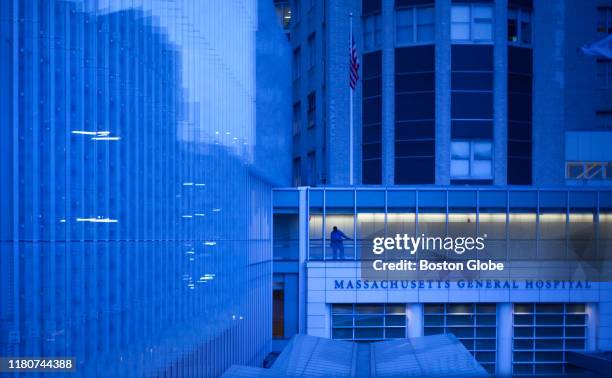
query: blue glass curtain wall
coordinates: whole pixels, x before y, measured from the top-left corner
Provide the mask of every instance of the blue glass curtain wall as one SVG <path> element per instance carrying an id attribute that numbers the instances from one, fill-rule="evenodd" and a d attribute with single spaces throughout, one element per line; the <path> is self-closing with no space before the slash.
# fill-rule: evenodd
<path id="1" fill-rule="evenodd" d="M 150 10 L 139 8 L 100 11 L 95 2 L 47 0 L 3 0 L 0 5 L 0 356 L 76 356 L 78 376 L 219 375 L 232 364 L 258 365 L 271 350 L 271 184 L 260 174 L 250 172 L 251 145 L 236 147 L 236 138 L 223 128 L 228 124 L 254 133 L 252 82 L 236 83 L 244 78 L 229 71 L 236 69 L 255 74 L 244 61 L 252 58 L 254 28 L 241 30 L 239 53 L 215 67 L 206 65 L 223 54 L 199 45 L 197 32 L 179 13 L 193 12 L 195 1 L 186 1 Z M 222 72 L 209 86 L 244 85 L 245 95 L 235 99 L 244 112 L 234 116 L 194 97 L 195 74 L 212 69 Z M 206 125 L 200 121 L 205 108 L 208 114 L 220 113 Z M 238 12 L 254 12 L 248 7 L 236 6 Z M 199 55 L 188 53 L 201 48 Z"/>

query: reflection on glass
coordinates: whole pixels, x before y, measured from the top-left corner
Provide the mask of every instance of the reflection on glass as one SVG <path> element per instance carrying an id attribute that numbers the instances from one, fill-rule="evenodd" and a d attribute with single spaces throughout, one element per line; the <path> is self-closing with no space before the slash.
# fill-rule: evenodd
<path id="1" fill-rule="evenodd" d="M 583 261 L 589 262 L 596 258 L 595 232 L 594 213 L 577 213 L 573 212 L 569 214 L 569 222 L 568 227 L 569 231 L 568 238 L 568 255 L 573 258 L 577 258 Z"/>
<path id="2" fill-rule="evenodd" d="M 409 236 L 415 236 L 415 230 L 416 222 L 415 224 L 416 214 L 414 213 L 387 213 L 387 235 L 392 236 L 399 234 L 401 235 L 406 234 Z"/>
<path id="3" fill-rule="evenodd" d="M 373 257 L 372 252 L 372 240 L 377 237 L 385 237 L 385 213 L 357 213 L 357 236 L 356 240 L 357 246 L 357 256 L 368 257 Z"/>
<path id="4" fill-rule="evenodd" d="M 324 258 L 323 257 L 324 242 L 323 237 L 323 218 L 322 214 L 312 213 L 311 212 L 309 220 L 309 258 L 315 260 Z"/>
<path id="5" fill-rule="evenodd" d="M 446 237 L 446 213 L 418 213 L 418 235 L 424 234 L 429 237 Z"/>
<path id="6" fill-rule="evenodd" d="M 479 231 L 481 235 L 487 235 L 488 240 L 506 240 L 506 213 L 495 213 L 479 212 Z"/>
<path id="7" fill-rule="evenodd" d="M 448 232 L 449 236 L 454 237 L 473 237 L 477 236 L 477 230 L 476 213 L 448 213 Z"/>
<path id="8" fill-rule="evenodd" d="M 509 258 L 515 260 L 532 259 L 536 258 L 536 213 L 509 213 L 509 220 L 508 228 L 509 238 L 508 244 L 509 252 Z"/>
<path id="9" fill-rule="evenodd" d="M 567 217 L 565 213 L 550 212 L 552 213 L 541 213 L 539 216 L 539 225 L 538 256 L 540 261 L 545 260 L 564 260 L 566 257 L 566 252 L 565 248 L 566 242 L 566 223 Z"/>

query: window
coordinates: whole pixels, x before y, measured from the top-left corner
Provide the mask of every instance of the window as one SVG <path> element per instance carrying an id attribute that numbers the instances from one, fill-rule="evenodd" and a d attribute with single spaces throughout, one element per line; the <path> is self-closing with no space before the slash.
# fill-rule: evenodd
<path id="1" fill-rule="evenodd" d="M 299 78 L 301 74 L 301 51 L 300 47 L 297 47 L 293 52 L 293 79 L 295 80 Z"/>
<path id="2" fill-rule="evenodd" d="M 586 332 L 587 316 L 584 304 L 569 304 L 541 303 L 532 304 L 516 303 L 513 308 L 513 375 L 551 374 L 556 375 L 569 373 L 566 363 L 566 351 L 573 350 L 584 350 L 586 345 Z"/>
<path id="3" fill-rule="evenodd" d="M 295 157 L 293 160 L 293 181 L 292 185 L 295 187 L 301 186 L 302 182 L 301 181 L 301 161 L 300 157 Z"/>
<path id="4" fill-rule="evenodd" d="M 612 89 L 612 60 L 606 59 L 597 59 L 597 80 L 599 88 L 607 90 Z"/>
<path id="5" fill-rule="evenodd" d="M 492 143 L 489 141 L 452 141 L 451 146 L 451 178 L 478 179 L 492 179 Z"/>
<path id="6" fill-rule="evenodd" d="M 571 180 L 612 180 L 612 162 L 582 162 L 572 161 L 570 162 L 566 162 L 566 179 Z"/>
<path id="7" fill-rule="evenodd" d="M 308 128 L 311 128 L 315 126 L 316 106 L 316 94 L 315 92 L 311 92 L 308 96 Z"/>
<path id="8" fill-rule="evenodd" d="M 604 36 L 612 34 L 612 7 L 598 7 L 598 17 L 597 32 Z"/>
<path id="9" fill-rule="evenodd" d="M 596 114 L 596 128 L 599 129 L 607 129 L 612 130 L 612 111 L 598 111 Z"/>
<path id="10" fill-rule="evenodd" d="M 445 333 L 453 333 L 457 338 L 484 368 L 491 374 L 495 374 L 496 350 L 496 331 L 497 327 L 496 310 L 496 305 L 484 303 L 477 304 L 465 303 L 449 303 L 445 304 L 424 304 L 424 336 Z"/>
<path id="11" fill-rule="evenodd" d="M 302 103 L 298 102 L 294 104 L 293 109 L 293 135 L 298 135 L 301 131 L 301 104 Z"/>
<path id="12" fill-rule="evenodd" d="M 532 29 L 531 12 L 521 9 L 509 9 L 508 14 L 508 42 L 517 45 L 530 46 L 532 42 Z"/>
<path id="13" fill-rule="evenodd" d="M 471 4 L 469 5 L 456 5 L 452 6 L 451 15 L 451 40 L 455 42 L 491 42 L 493 37 L 492 21 L 493 19 L 493 10 L 491 5 L 481 5 Z"/>
<path id="14" fill-rule="evenodd" d="M 396 45 L 406 45 L 422 43 L 432 43 L 434 40 L 434 8 L 430 7 L 416 7 L 412 8 L 401 8 L 396 11 Z"/>
<path id="15" fill-rule="evenodd" d="M 382 44 L 382 18 L 381 14 L 375 14 L 364 17 L 364 50 L 368 51 L 380 48 Z"/>
<path id="16" fill-rule="evenodd" d="M 406 338 L 406 313 L 404 304 L 332 304 L 332 339 L 363 341 L 376 341 L 390 339 L 402 339 Z"/>
<path id="17" fill-rule="evenodd" d="M 275 0 L 274 2 L 276 13 L 281 25 L 284 29 L 288 29 L 291 19 L 291 9 L 288 0 Z"/>
<path id="18" fill-rule="evenodd" d="M 284 282 L 280 282 L 274 281 L 273 284 L 273 338 L 277 339 L 281 339 L 285 337 L 284 322 Z"/>
<path id="19" fill-rule="evenodd" d="M 308 37 L 307 41 L 308 47 L 309 69 L 313 67 L 314 67 L 316 60 L 316 50 L 315 37 L 315 33 L 311 33 Z"/>

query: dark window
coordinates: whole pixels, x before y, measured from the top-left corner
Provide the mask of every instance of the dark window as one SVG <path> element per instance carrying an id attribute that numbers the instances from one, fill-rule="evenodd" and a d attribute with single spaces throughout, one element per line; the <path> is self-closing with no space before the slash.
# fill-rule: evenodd
<path id="1" fill-rule="evenodd" d="M 315 92 L 311 92 L 308 96 L 307 101 L 308 99 L 308 128 L 311 128 L 315 126 L 316 118 L 316 94 Z"/>
<path id="2" fill-rule="evenodd" d="M 364 126 L 374 124 L 380 123 L 382 118 L 382 98 L 383 97 L 379 96 L 374 97 L 364 98 L 363 103 L 363 122 Z"/>
<path id="3" fill-rule="evenodd" d="M 597 32 L 603 36 L 607 35 L 612 34 L 612 7 L 598 7 L 598 15 Z"/>
<path id="4" fill-rule="evenodd" d="M 477 139 L 482 138 L 489 139 L 493 139 L 493 122 L 489 120 L 452 120 L 451 135 L 451 139 Z"/>
<path id="5" fill-rule="evenodd" d="M 456 140 L 480 140 L 493 139 L 493 50 L 491 45 L 452 45 L 451 80 L 451 137 Z M 474 177 L 464 166 L 464 175 L 454 174 L 453 177 Z M 463 166 L 456 161 L 450 161 L 457 166 Z"/>
<path id="6" fill-rule="evenodd" d="M 284 290 L 278 290 L 274 289 L 273 292 L 273 338 L 284 338 Z"/>
<path id="7" fill-rule="evenodd" d="M 374 159 L 370 160 L 363 160 L 363 167 L 362 180 L 364 184 L 380 184 L 382 181 L 382 159 Z"/>
<path id="8" fill-rule="evenodd" d="M 452 72 L 460 71 L 485 72 L 493 71 L 493 47 L 490 45 L 454 45 L 451 47 L 452 61 Z"/>
<path id="9" fill-rule="evenodd" d="M 308 60 L 309 58 L 308 64 L 308 69 L 313 68 L 316 62 L 316 53 L 315 34 L 314 32 L 309 35 L 307 40 L 308 48 Z"/>
<path id="10" fill-rule="evenodd" d="M 608 110 L 604 111 L 597 111 L 596 114 L 596 123 L 595 128 L 600 129 L 612 130 L 612 111 Z"/>
<path id="11" fill-rule="evenodd" d="M 404 47 L 396 49 L 395 66 L 395 184 L 425 184 L 434 183 L 435 179 L 435 73 L 434 46 L 424 46 Z"/>
<path id="12" fill-rule="evenodd" d="M 523 47 L 509 46 L 508 52 L 508 162 L 507 181 L 509 185 L 530 185 L 532 181 L 532 66 L 532 49 Z"/>
<path id="13" fill-rule="evenodd" d="M 293 78 L 294 80 L 300 77 L 301 73 L 301 50 L 299 47 L 293 50 Z"/>
<path id="14" fill-rule="evenodd" d="M 382 0 L 362 0 L 362 15 L 366 15 L 374 13 L 380 13 L 382 9 L 381 6 Z"/>
<path id="15" fill-rule="evenodd" d="M 301 129 L 301 104 L 300 102 L 296 102 L 293 107 L 293 135 L 296 135 L 300 133 Z"/>
<path id="16" fill-rule="evenodd" d="M 432 157 L 422 158 L 424 157 L 417 157 L 413 158 L 395 158 L 395 178 L 396 184 L 413 184 L 434 183 L 435 179 L 435 159 Z"/>
<path id="17" fill-rule="evenodd" d="M 493 116 L 493 95 L 491 91 L 458 91 L 452 90 L 451 111 L 451 117 L 453 120 L 458 119 L 481 119 L 492 120 Z"/>
<path id="18" fill-rule="evenodd" d="M 524 46 L 530 46 L 532 42 L 532 16 L 531 11 L 519 8 L 512 8 L 508 10 L 508 42 L 515 45 Z"/>
<path id="19" fill-rule="evenodd" d="M 363 54 L 363 73 L 364 77 L 363 84 L 362 117 L 362 182 L 365 184 L 382 184 L 382 83 L 381 79 L 382 69 L 382 59 L 380 51 L 374 52 Z"/>

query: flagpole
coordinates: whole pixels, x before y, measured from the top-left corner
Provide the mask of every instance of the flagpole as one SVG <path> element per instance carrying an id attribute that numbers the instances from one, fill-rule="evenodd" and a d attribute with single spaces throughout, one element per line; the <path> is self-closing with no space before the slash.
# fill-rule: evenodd
<path id="1" fill-rule="evenodd" d="M 354 148 L 353 144 L 354 138 L 353 115 L 353 96 L 354 92 L 353 87 L 349 86 L 349 125 L 349 166 L 350 164 L 349 173 L 349 184 L 352 186 L 354 183 Z M 349 56 L 352 56 L 353 50 L 352 52 L 353 46 L 352 47 L 353 39 L 353 13 L 349 13 L 350 23 L 349 50 Z"/>

